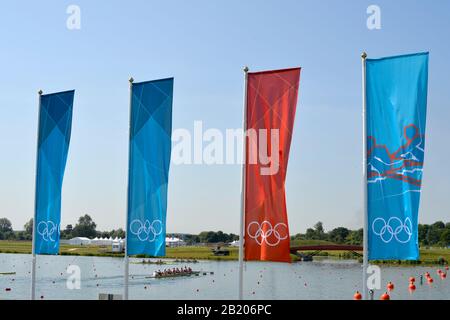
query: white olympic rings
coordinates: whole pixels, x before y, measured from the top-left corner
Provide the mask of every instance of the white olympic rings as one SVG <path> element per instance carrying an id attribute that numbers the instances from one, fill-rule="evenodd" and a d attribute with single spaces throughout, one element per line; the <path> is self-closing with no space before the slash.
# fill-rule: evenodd
<path id="1" fill-rule="evenodd" d="M 151 224 L 149 220 L 142 221 L 138 219 L 134 219 L 130 224 L 130 232 L 135 235 L 136 235 L 139 240 L 143 242 L 146 241 L 152 242 L 156 240 L 156 237 L 160 235 L 163 230 L 163 226 L 162 221 L 158 220 L 154 220 Z"/>
<path id="2" fill-rule="evenodd" d="M 256 221 L 253 221 L 248 224 L 247 229 L 247 235 L 251 238 L 255 240 L 260 246 L 264 243 L 270 246 L 277 246 L 282 240 L 286 240 L 289 236 L 287 230 L 289 229 L 285 223 L 278 223 L 274 226 L 268 221 L 263 221 L 261 224 Z M 282 230 L 280 229 L 284 229 L 285 233 L 286 234 L 282 235 Z M 270 242 L 269 237 L 275 239 Z M 256 230 L 254 230 L 253 226 L 256 226 Z"/>
<path id="3" fill-rule="evenodd" d="M 37 228 L 37 233 L 42 237 L 43 241 L 48 242 L 54 242 L 57 240 L 53 237 L 56 235 L 60 236 L 59 235 L 60 232 L 59 227 L 54 222 L 50 221 L 42 221 L 38 223 Z"/>
<path id="4" fill-rule="evenodd" d="M 379 236 L 381 240 L 385 243 L 390 243 L 394 239 L 398 242 L 402 244 L 408 243 L 411 239 L 413 234 L 413 229 L 412 222 L 408 216 L 403 223 L 400 218 L 396 217 L 391 217 L 386 223 L 386 220 L 380 217 L 378 217 L 373 221 L 372 226 L 372 230 L 375 235 Z"/>

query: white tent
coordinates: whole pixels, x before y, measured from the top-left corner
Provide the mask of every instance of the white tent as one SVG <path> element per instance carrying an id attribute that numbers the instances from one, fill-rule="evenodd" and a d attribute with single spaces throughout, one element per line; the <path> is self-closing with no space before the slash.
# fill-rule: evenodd
<path id="1" fill-rule="evenodd" d="M 175 237 L 166 237 L 165 242 L 166 240 L 166 246 L 171 247 L 185 246 L 186 245 L 185 241 Z"/>
<path id="2" fill-rule="evenodd" d="M 75 237 L 71 239 L 66 242 L 70 245 L 87 245 L 91 244 L 91 240 L 89 238 L 83 237 Z"/>
<path id="3" fill-rule="evenodd" d="M 230 245 L 230 246 L 239 247 L 240 243 L 239 240 L 235 240 L 231 242 Z"/>

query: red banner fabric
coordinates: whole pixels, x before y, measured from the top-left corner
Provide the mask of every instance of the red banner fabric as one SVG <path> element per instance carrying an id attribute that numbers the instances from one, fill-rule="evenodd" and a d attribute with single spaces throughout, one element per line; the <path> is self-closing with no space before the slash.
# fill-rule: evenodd
<path id="1" fill-rule="evenodd" d="M 246 137 L 245 190 L 245 256 L 245 260 L 262 260 L 267 261 L 290 262 L 290 246 L 289 231 L 285 193 L 285 181 L 298 95 L 300 76 L 300 68 L 248 73 L 246 111 Z"/>

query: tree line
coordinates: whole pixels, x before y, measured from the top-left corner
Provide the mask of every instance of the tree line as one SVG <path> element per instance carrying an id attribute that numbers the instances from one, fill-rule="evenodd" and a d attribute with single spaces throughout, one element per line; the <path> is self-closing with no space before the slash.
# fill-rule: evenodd
<path id="1" fill-rule="evenodd" d="M 324 227 L 322 222 L 317 222 L 313 228 L 308 228 L 304 234 L 299 233 L 291 237 L 292 240 L 323 240 L 335 243 L 342 244 L 361 245 L 363 241 L 363 229 L 352 230 L 342 227 L 335 228 L 325 233 Z M 446 247 L 450 246 L 450 222 L 445 223 L 441 221 L 439 221 L 432 224 L 419 224 L 418 228 L 419 244 L 422 246 L 437 246 Z"/>
<path id="2" fill-rule="evenodd" d="M 308 228 L 304 234 L 301 233 L 291 236 L 291 240 L 323 240 L 341 244 L 361 245 L 363 241 L 363 229 L 351 230 L 344 227 L 339 227 L 326 232 L 322 222 L 317 222 L 313 228 Z M 61 239 L 70 239 L 74 237 L 84 237 L 91 238 L 100 237 L 125 238 L 125 231 L 120 228 L 116 230 L 108 231 L 97 231 L 97 225 L 88 214 L 80 217 L 75 225 L 69 224 L 61 231 Z M 446 247 L 450 246 L 450 222 L 446 223 L 439 221 L 432 224 L 419 224 L 418 232 L 419 236 L 419 242 L 421 246 L 439 246 Z M 189 244 L 206 243 L 228 243 L 239 239 L 238 235 L 232 233 L 228 234 L 221 231 L 205 231 L 198 234 L 167 234 L 170 236 L 181 238 Z M 24 230 L 18 231 L 13 230 L 11 222 L 6 218 L 0 218 L 0 240 L 32 240 L 33 219 L 30 219 L 24 226 Z"/>
<path id="3" fill-rule="evenodd" d="M 86 214 L 86 215 L 80 217 L 75 225 L 69 224 L 64 229 L 60 231 L 60 235 L 61 239 L 70 239 L 74 237 L 84 237 L 91 238 L 100 237 L 107 238 L 112 237 L 125 238 L 125 231 L 120 228 L 116 230 L 108 231 L 100 231 L 96 230 L 97 226 L 90 216 Z M 13 231 L 12 224 L 7 218 L 0 218 L 0 240 L 32 240 L 33 219 L 30 219 L 24 226 L 24 230 L 18 231 Z"/>
<path id="4" fill-rule="evenodd" d="M 70 239 L 74 237 L 86 237 L 91 239 L 96 237 L 103 238 L 117 238 L 125 238 L 125 231 L 120 228 L 116 230 L 108 231 L 98 231 L 96 224 L 90 216 L 87 214 L 80 217 L 75 225 L 69 224 L 63 229 L 60 232 L 61 239 Z M 232 233 L 228 234 L 221 231 L 205 231 L 197 235 L 189 234 L 168 234 L 169 237 L 177 237 L 182 239 L 189 244 L 204 243 L 225 243 L 240 239 L 238 238 L 240 237 Z M 30 219 L 24 226 L 24 230 L 18 231 L 13 231 L 12 224 L 7 218 L 0 218 L 0 240 L 32 240 L 33 219 Z"/>

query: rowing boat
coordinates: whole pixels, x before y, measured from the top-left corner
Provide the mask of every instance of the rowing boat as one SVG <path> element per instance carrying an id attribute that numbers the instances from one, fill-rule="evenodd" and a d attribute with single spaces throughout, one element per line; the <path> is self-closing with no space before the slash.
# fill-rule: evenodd
<path id="1" fill-rule="evenodd" d="M 170 274 L 154 275 L 146 277 L 147 278 L 161 279 L 165 278 L 169 278 L 184 277 L 196 276 L 200 275 L 200 271 L 193 271 L 189 273 L 176 273 Z"/>
<path id="2" fill-rule="evenodd" d="M 151 261 L 141 260 L 143 261 L 131 262 L 134 264 L 147 264 L 162 265 L 171 264 L 170 262 L 164 261 Z"/>
<path id="3" fill-rule="evenodd" d="M 189 273 L 168 274 L 159 275 L 155 275 L 144 277 L 147 278 L 158 279 L 173 278 L 184 277 L 197 276 L 211 274 L 211 275 L 215 273 L 213 272 L 194 271 L 193 271 Z"/>
<path id="4" fill-rule="evenodd" d="M 14 275 L 17 273 L 15 272 L 0 272 L 0 275 Z"/>

